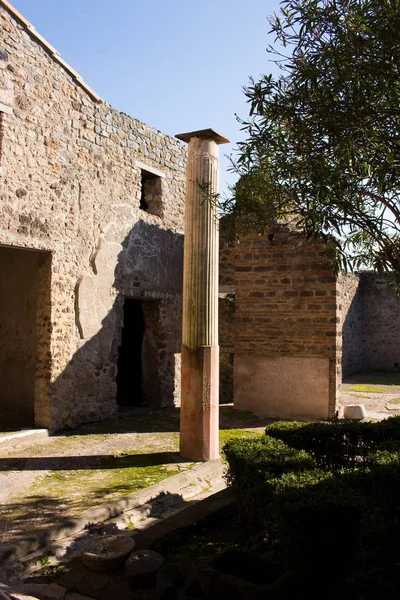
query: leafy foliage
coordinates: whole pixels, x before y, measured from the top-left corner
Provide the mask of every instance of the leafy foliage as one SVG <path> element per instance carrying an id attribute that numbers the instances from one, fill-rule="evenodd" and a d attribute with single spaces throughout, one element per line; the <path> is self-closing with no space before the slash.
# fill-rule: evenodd
<path id="1" fill-rule="evenodd" d="M 398 577 L 391 575 L 398 560 L 398 541 L 400 517 L 400 418 L 396 417 L 377 423 L 316 423 L 276 422 L 267 427 L 266 436 L 232 440 L 223 448 L 229 464 L 228 481 L 235 493 L 243 538 L 257 544 L 258 548 L 314 582 L 317 577 L 317 588 L 328 580 L 335 591 L 331 598 L 395 598 L 398 588 Z M 350 595 L 342 595 L 349 575 L 352 575 Z M 338 556 L 341 556 L 341 569 L 331 570 Z M 371 569 L 371 560 L 375 569 Z"/>
<path id="2" fill-rule="evenodd" d="M 280 76 L 265 75 L 258 81 L 251 80 L 245 91 L 250 107 L 250 119 L 241 122 L 248 138 L 240 144 L 234 167 L 240 177 L 230 198 L 222 201 L 223 212 L 234 215 L 241 232 L 256 231 L 264 234 L 275 220 L 293 221 L 298 231 L 308 237 L 320 236 L 336 248 L 336 268 L 353 269 L 361 267 L 374 268 L 381 272 L 392 272 L 400 278 L 400 1 L 396 0 L 283 0 L 280 13 L 271 20 L 276 45 L 268 49 L 281 69 Z"/>
<path id="3" fill-rule="evenodd" d="M 375 423 L 368 422 L 362 423 L 345 421 L 320 423 L 289 422 L 285 421 L 272 423 L 266 427 L 266 435 L 281 440 L 290 446 L 308 452 L 315 460 L 317 465 L 322 468 L 331 470 L 332 472 L 362 470 L 384 460 L 388 455 L 375 451 L 383 445 L 389 456 L 392 457 L 393 448 L 387 448 L 387 444 L 400 441 L 400 417 L 392 417 L 381 422 Z"/>

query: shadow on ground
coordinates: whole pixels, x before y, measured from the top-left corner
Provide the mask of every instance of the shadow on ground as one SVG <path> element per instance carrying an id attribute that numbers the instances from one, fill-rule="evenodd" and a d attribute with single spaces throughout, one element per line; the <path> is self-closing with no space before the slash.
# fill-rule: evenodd
<path id="1" fill-rule="evenodd" d="M 158 453 L 140 454 L 133 454 L 120 456 L 100 455 L 93 455 L 50 457 L 14 458 L 0 458 L 0 471 L 38 471 L 93 470 L 139 468 L 160 465 L 172 464 L 188 462 L 181 458 L 178 452 L 156 452 Z"/>
<path id="2" fill-rule="evenodd" d="M 128 410 L 120 411 L 117 418 L 101 422 L 81 426 L 75 429 L 67 430 L 56 433 L 53 437 L 64 436 L 82 436 L 94 434 L 139 433 L 154 433 L 179 432 L 180 428 L 180 408 L 167 408 L 155 410 L 138 408 Z M 245 411 L 238 411 L 234 410 L 233 405 L 224 405 L 220 407 L 220 429 L 225 430 L 241 428 L 257 428 L 262 427 L 272 420 L 265 417 L 261 417 Z"/>

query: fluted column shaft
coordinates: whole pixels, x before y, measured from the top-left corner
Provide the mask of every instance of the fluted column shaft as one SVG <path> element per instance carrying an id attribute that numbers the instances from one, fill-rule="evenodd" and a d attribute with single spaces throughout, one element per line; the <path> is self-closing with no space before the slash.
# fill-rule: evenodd
<path id="1" fill-rule="evenodd" d="M 215 203 L 211 200 L 218 191 L 219 185 L 218 144 L 229 141 L 212 130 L 205 130 L 176 136 L 189 143 L 188 154 L 185 215 L 183 306 L 183 321 L 181 395 L 180 447 L 182 457 L 192 460 L 210 460 L 217 459 L 219 455 L 218 419 L 219 415 L 219 357 L 218 334 L 218 228 Z"/>
<path id="2" fill-rule="evenodd" d="M 210 196 L 218 192 L 219 171 L 218 158 L 219 151 L 218 146 L 213 140 L 194 137 L 190 140 L 189 147 L 187 169 L 185 219 L 183 309 L 183 332 L 182 343 L 192 350 L 201 346 L 218 345 L 218 230 L 215 204 L 210 200 Z"/>

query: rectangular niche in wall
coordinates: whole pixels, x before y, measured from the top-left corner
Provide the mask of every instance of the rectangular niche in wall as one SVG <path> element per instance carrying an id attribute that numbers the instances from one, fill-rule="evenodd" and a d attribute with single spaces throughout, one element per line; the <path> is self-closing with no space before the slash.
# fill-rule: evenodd
<path id="1" fill-rule="evenodd" d="M 141 178 L 141 187 L 140 208 L 146 212 L 155 215 L 159 217 L 163 217 L 163 178 L 165 177 L 164 173 L 142 163 L 137 162 L 136 165 L 140 168 Z"/>

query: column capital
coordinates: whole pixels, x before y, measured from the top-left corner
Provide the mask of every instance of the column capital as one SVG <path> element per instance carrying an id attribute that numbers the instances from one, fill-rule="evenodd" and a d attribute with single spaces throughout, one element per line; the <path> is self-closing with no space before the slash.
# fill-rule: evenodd
<path id="1" fill-rule="evenodd" d="M 230 143 L 230 140 L 226 138 L 211 128 L 190 132 L 179 134 L 175 136 L 178 139 L 187 143 L 193 138 L 205 139 L 214 141 L 215 143 L 219 145 L 227 143 Z"/>

